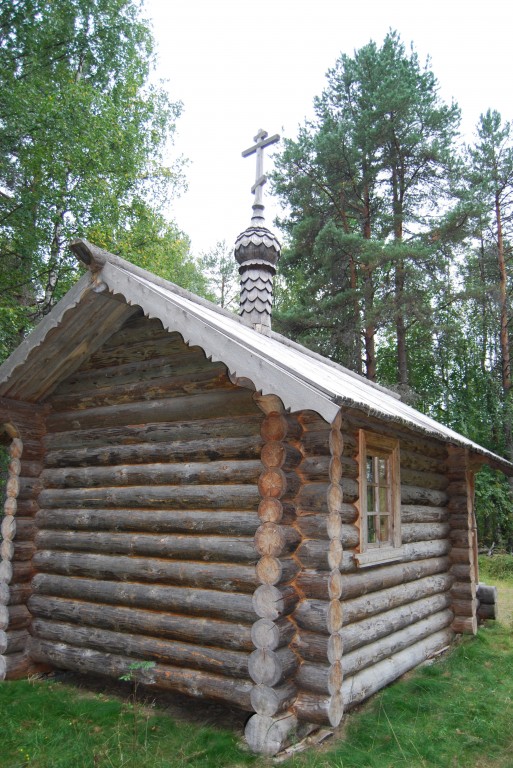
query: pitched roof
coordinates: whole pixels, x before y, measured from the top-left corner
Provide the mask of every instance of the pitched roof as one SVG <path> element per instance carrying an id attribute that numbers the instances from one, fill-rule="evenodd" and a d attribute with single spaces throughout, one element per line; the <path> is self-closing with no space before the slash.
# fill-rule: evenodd
<path id="1" fill-rule="evenodd" d="M 368 414 L 473 451 L 509 474 L 513 474 L 512 464 L 402 402 L 394 393 L 303 347 L 274 332 L 264 335 L 247 326 L 241 319 L 209 302 L 118 257 L 101 250 L 82 240 L 72 244 L 74 252 L 89 266 L 89 270 L 0 367 L 0 397 L 36 403 L 48 396 L 61 380 L 69 375 L 136 311 L 140 306 L 146 316 L 158 318 L 166 329 L 179 332 L 187 343 L 200 346 L 211 359 L 222 361 L 236 378 L 250 379 L 259 392 L 278 395 L 290 411 L 308 409 L 316 411 L 330 423 L 342 406 L 356 408 Z"/>

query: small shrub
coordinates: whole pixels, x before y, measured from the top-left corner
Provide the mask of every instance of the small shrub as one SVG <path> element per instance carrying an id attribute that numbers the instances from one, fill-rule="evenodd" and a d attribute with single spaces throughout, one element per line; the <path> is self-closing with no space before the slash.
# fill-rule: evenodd
<path id="1" fill-rule="evenodd" d="M 481 580 L 492 579 L 513 580 L 513 555 L 505 554 L 498 554 L 491 557 L 481 556 L 479 560 L 480 576 Z"/>

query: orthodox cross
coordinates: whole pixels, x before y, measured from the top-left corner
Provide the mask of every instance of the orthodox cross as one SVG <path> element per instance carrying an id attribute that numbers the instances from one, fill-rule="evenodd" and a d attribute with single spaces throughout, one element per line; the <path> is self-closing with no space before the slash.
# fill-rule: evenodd
<path id="1" fill-rule="evenodd" d="M 280 140 L 280 136 L 276 134 L 268 138 L 268 134 L 265 130 L 260 129 L 254 138 L 255 144 L 242 152 L 242 157 L 246 157 L 256 152 L 256 178 L 255 182 L 250 191 L 255 194 L 254 205 L 262 206 L 262 190 L 263 186 L 267 180 L 267 176 L 263 172 L 263 152 L 264 148 L 275 143 Z"/>

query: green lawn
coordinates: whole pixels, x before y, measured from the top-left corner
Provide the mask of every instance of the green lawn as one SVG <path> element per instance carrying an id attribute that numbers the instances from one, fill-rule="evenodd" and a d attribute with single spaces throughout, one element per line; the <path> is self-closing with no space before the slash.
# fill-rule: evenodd
<path id="1" fill-rule="evenodd" d="M 479 632 L 477 638 L 465 638 L 445 658 L 417 670 L 383 691 L 357 712 L 348 714 L 343 725 L 325 746 L 293 757 L 282 764 L 291 768 L 441 768 L 513 768 L 513 579 L 498 580 L 481 571 L 482 580 L 499 585 L 501 617 L 499 622 L 491 622 Z M 273 763 L 250 755 L 242 744 L 240 725 L 232 729 L 198 723 L 198 718 L 180 719 L 132 704 L 125 699 L 78 689 L 52 680 L 8 682 L 0 685 L 0 768 L 136 768 L 242 768 L 247 765 L 262 768 Z"/>

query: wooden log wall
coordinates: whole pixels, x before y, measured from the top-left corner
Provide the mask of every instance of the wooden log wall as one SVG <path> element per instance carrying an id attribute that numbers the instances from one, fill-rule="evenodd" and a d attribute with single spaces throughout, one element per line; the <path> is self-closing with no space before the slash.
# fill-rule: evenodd
<path id="1" fill-rule="evenodd" d="M 261 500 L 259 506 L 260 525 L 255 536 L 255 546 L 260 558 L 255 569 L 260 583 L 253 596 L 253 607 L 259 619 L 252 628 L 252 637 L 255 648 L 249 660 L 249 672 L 255 684 L 251 692 L 251 703 L 255 713 L 248 722 L 245 731 L 246 740 L 253 751 L 273 755 L 286 745 L 289 734 L 297 727 L 297 719 L 291 708 L 297 696 L 297 689 L 294 679 L 300 660 L 290 644 L 296 630 L 291 618 L 299 597 L 294 581 L 299 569 L 295 554 L 302 535 L 293 525 L 296 518 L 296 497 L 302 481 L 296 471 L 302 457 L 299 447 L 301 425 L 294 416 L 286 415 L 281 401 L 272 395 L 255 398 L 265 415 L 261 430 L 263 445 L 261 454 L 262 470 L 258 483 Z"/>
<path id="2" fill-rule="evenodd" d="M 246 710 L 252 710 L 249 665 L 254 648 L 250 634 L 256 619 L 253 595 L 267 566 L 256 569 L 255 533 L 261 551 L 275 552 L 274 530 L 263 529 L 258 514 L 262 415 L 249 390 L 232 385 L 224 365 L 208 361 L 200 349 L 187 347 L 179 335 L 165 331 L 159 322 L 139 316 L 132 318 L 55 391 L 49 400 L 45 457 L 37 524 L 34 593 L 28 604 L 33 615 L 31 655 L 36 660 L 59 667 L 119 676 L 136 660 L 153 661 L 152 682 L 157 686 L 234 703 Z M 287 530 L 278 536 L 282 553 L 293 551 L 298 534 Z M 294 575 L 286 563 L 282 573 L 275 575 L 277 585 Z M 286 653 L 278 653 L 279 663 L 288 668 Z"/>
<path id="3" fill-rule="evenodd" d="M 0 398 L 0 426 L 10 457 L 1 524 L 0 549 L 0 680 L 21 678 L 34 670 L 28 652 L 30 613 L 27 607 L 27 601 L 31 593 L 31 580 L 33 573 L 31 559 L 35 551 L 34 538 L 36 529 L 34 518 L 37 508 L 37 499 L 40 489 L 39 477 L 42 466 L 42 439 L 44 431 L 44 414 L 40 407 Z"/>
<path id="4" fill-rule="evenodd" d="M 448 508 L 450 512 L 451 570 L 454 580 L 451 591 L 452 601 L 451 605 L 454 615 L 452 626 L 455 632 L 477 634 L 477 609 L 478 605 L 477 594 L 477 542 L 473 537 L 477 536 L 473 507 L 473 477 L 469 470 L 469 460 L 467 451 L 462 448 L 449 447 L 448 456 L 449 497 Z"/>
<path id="5" fill-rule="evenodd" d="M 323 503 L 308 485 L 301 488 L 301 496 L 307 503 L 298 507 L 298 525 L 305 536 L 298 553 L 304 567 L 296 580 L 304 595 L 294 615 L 298 630 L 294 641 L 303 661 L 295 678 L 299 692 L 294 707 L 299 719 L 322 723 L 332 723 L 334 692 L 345 709 L 350 708 L 383 685 L 450 643 L 453 636 L 454 601 L 450 591 L 455 578 L 451 571 L 451 548 L 448 501 L 447 454 L 444 445 L 368 419 L 355 412 L 346 412 L 340 426 L 341 494 L 336 496 L 340 525 L 339 540 L 342 546 L 336 569 L 332 558 L 333 540 L 323 531 L 322 521 L 333 520 L 327 501 Z M 356 568 L 352 556 L 359 543 L 357 522 L 358 478 L 356 458 L 359 428 L 397 437 L 400 443 L 402 490 L 402 546 L 399 562 Z M 304 444 L 326 456 L 325 467 L 329 465 L 334 443 L 332 430 L 329 450 L 327 438 L 304 436 Z M 334 595 L 340 598 L 334 611 Z"/>

